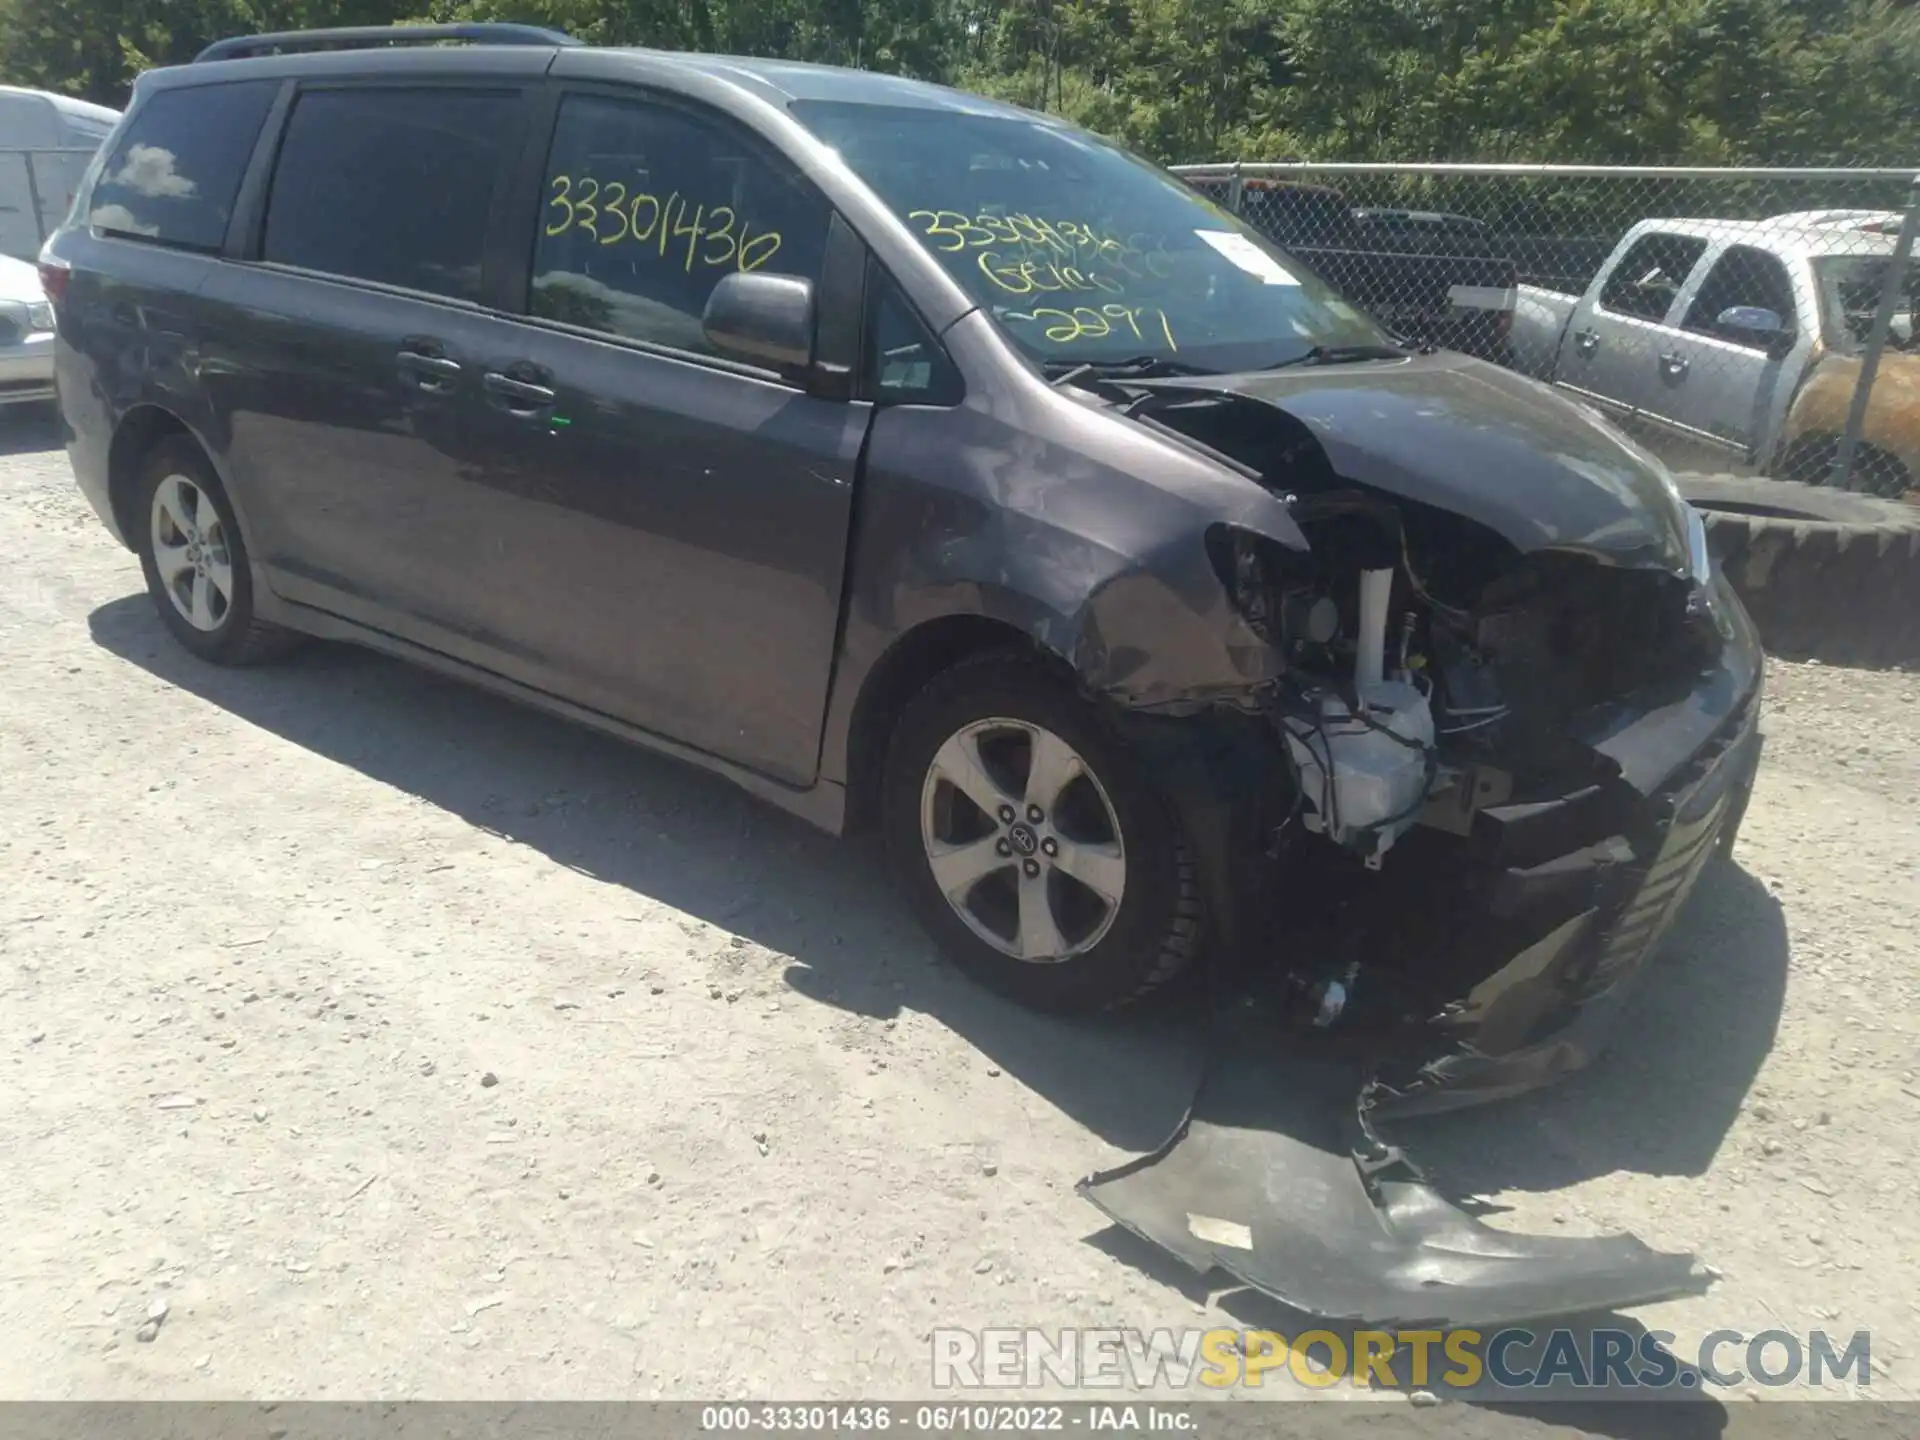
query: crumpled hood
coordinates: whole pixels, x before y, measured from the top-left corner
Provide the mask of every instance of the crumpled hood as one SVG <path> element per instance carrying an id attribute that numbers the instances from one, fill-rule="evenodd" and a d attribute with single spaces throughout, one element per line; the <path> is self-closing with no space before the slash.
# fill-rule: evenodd
<path id="1" fill-rule="evenodd" d="M 1560 548 L 1589 554 L 1607 563 L 1687 574 L 1689 553 L 1685 508 L 1660 463 L 1594 412 L 1521 375 L 1463 356 L 1444 352 L 1395 360 L 1152 382 L 1156 390 L 1188 388 L 1245 396 L 1280 408 L 1306 425 L 1322 445 L 1334 470 L 1350 480 L 1461 515 L 1495 531 L 1523 552 Z"/>

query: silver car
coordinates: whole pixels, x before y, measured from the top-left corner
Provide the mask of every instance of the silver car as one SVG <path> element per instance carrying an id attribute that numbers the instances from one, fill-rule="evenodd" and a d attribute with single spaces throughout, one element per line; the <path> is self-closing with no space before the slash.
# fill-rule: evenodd
<path id="1" fill-rule="evenodd" d="M 0 255 L 0 406 L 53 400 L 53 313 L 34 265 Z"/>

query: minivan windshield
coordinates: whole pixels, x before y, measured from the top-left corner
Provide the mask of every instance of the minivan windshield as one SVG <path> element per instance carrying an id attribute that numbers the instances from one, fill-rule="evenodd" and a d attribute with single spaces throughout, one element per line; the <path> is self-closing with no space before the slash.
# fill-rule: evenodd
<path id="1" fill-rule="evenodd" d="M 1199 372 L 1245 371 L 1346 351 L 1365 354 L 1390 342 L 1378 327 L 1255 231 L 1172 176 L 1083 131 L 1038 118 L 834 101 L 798 100 L 791 113 L 837 152 L 1033 360 L 1055 366 L 1153 360 Z"/>

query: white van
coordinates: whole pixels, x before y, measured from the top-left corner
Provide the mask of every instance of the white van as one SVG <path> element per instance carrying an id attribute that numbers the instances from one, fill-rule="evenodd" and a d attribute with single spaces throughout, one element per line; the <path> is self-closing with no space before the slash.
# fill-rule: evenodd
<path id="1" fill-rule="evenodd" d="M 36 257 L 42 240 L 63 222 L 86 164 L 121 116 L 115 109 L 43 91 L 0 86 L 0 254 L 31 261 Z"/>

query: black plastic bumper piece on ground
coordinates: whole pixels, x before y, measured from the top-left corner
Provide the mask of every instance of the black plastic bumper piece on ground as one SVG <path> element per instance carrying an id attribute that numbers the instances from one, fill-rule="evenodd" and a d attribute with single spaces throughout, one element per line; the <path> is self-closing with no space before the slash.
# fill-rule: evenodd
<path id="1" fill-rule="evenodd" d="M 1572 915 L 1507 962 L 1432 1025 L 1442 1050 L 1422 1066 L 1338 1063 L 1280 1056 L 1285 1028 L 1271 1001 L 1245 999 L 1217 1016 L 1207 1073 L 1183 1124 L 1157 1152 L 1081 1182 L 1079 1192 L 1120 1225 L 1170 1252 L 1197 1272 L 1223 1271 L 1288 1306 L 1321 1318 L 1389 1326 L 1462 1325 L 1482 1327 L 1632 1306 L 1704 1291 L 1709 1283 L 1692 1256 L 1657 1253 L 1632 1236 L 1584 1239 L 1517 1235 L 1485 1226 L 1424 1181 L 1415 1165 L 1373 1136 L 1370 1121 L 1476 1104 L 1540 1087 L 1587 1063 L 1603 1046 L 1630 986 L 1703 871 L 1739 823 L 1758 760 L 1757 714 L 1749 704 L 1695 760 L 1676 787 L 1654 797 L 1658 838 L 1620 895 Z"/>
<path id="2" fill-rule="evenodd" d="M 1163 1248 L 1201 1275 L 1217 1269 L 1310 1316 L 1385 1326 L 1497 1326 L 1550 1316 L 1603 1311 L 1703 1292 L 1710 1282 L 1690 1255 L 1657 1253 L 1632 1236 L 1582 1239 L 1517 1235 L 1484 1225 L 1429 1186 L 1402 1156 L 1374 1148 L 1357 1119 L 1358 1066 L 1273 1059 L 1243 1043 L 1218 1052 L 1186 1121 L 1159 1151 L 1080 1182 L 1079 1193 L 1123 1227 Z"/>

